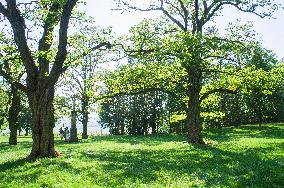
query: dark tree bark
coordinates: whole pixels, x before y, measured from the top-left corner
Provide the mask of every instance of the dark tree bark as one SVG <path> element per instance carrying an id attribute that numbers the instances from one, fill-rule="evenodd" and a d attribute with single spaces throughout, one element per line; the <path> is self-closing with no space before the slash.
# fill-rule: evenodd
<path id="1" fill-rule="evenodd" d="M 70 140 L 68 141 L 73 142 L 78 142 L 77 131 L 77 119 L 76 104 L 75 102 L 76 100 L 75 96 L 73 99 L 73 105 L 71 115 L 71 125 L 70 136 Z"/>
<path id="2" fill-rule="evenodd" d="M 26 28 L 25 21 L 20 10 L 18 8 L 16 0 L 9 1 L 6 1 L 7 6 L 6 7 L 0 2 L 0 13 L 4 15 L 10 23 L 14 34 L 14 40 L 17 46 L 27 74 L 26 81 L 27 86 L 26 90 L 32 115 L 31 119 L 33 144 L 32 145 L 32 150 L 30 156 L 34 158 L 39 157 L 53 157 L 58 155 L 54 148 L 54 140 L 53 129 L 55 124 L 54 119 L 53 98 L 54 100 L 54 87 L 60 76 L 66 69 L 63 65 L 67 55 L 67 40 L 68 36 L 67 34 L 71 13 L 78 0 L 67 0 L 63 6 L 60 5 L 58 1 L 54 1 L 50 6 L 47 15 L 43 21 L 43 33 L 38 46 L 38 51 L 45 52 L 49 52 L 52 45 L 52 41 L 50 41 L 54 32 L 55 27 L 59 22 L 59 38 L 58 49 L 51 70 L 49 70 L 51 63 L 49 59 L 42 57 L 38 57 L 39 66 L 36 65 L 36 61 L 33 56 L 29 47 L 26 35 Z M 59 12 L 61 12 L 60 17 Z"/>
<path id="3" fill-rule="evenodd" d="M 188 133 L 188 141 L 189 143 L 198 144 L 204 144 L 204 142 L 202 136 L 202 125 L 200 115 L 200 102 L 201 104 L 200 97 L 200 93 L 202 85 L 201 84 L 201 73 L 198 67 L 192 67 L 186 72 L 188 72 L 189 82 L 190 84 L 188 92 L 188 96 L 189 98 L 187 111 Z"/>
<path id="4" fill-rule="evenodd" d="M 33 143 L 31 152 L 30 157 L 54 157 L 57 155 L 54 148 L 54 138 L 53 129 L 55 125 L 54 114 L 53 104 L 54 94 L 54 87 L 47 88 L 43 87 L 43 88 L 39 86 L 37 90 L 28 94 L 29 102 L 30 110 L 31 108 L 32 119 L 31 123 Z"/>
<path id="5" fill-rule="evenodd" d="M 11 145 L 17 145 L 17 131 L 19 127 L 19 116 L 21 109 L 21 98 L 18 92 L 17 88 L 12 85 L 11 88 L 12 101 L 11 104 L 8 114 L 8 120 L 10 132 L 9 143 Z"/>
<path id="6" fill-rule="evenodd" d="M 76 125 L 77 117 L 77 113 L 76 111 L 72 111 L 71 116 L 71 123 L 70 138 L 70 142 L 78 142 L 77 129 Z"/>
<path id="7" fill-rule="evenodd" d="M 88 139 L 88 132 L 87 128 L 89 119 L 89 114 L 88 107 L 89 103 L 88 105 L 88 100 L 83 98 L 82 103 L 82 122 L 83 128 L 82 139 Z"/>

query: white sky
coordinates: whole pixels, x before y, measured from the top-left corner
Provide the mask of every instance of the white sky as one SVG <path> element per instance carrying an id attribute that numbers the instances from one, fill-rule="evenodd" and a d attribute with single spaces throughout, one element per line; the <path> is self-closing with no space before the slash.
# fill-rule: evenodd
<path id="1" fill-rule="evenodd" d="M 268 49 L 273 50 L 277 55 L 280 58 L 284 57 L 284 10 L 280 11 L 273 16 L 278 19 L 267 19 L 269 18 L 262 19 L 256 16 L 249 14 L 242 13 L 232 8 L 228 8 L 224 10 L 224 15 L 216 19 L 216 23 L 219 29 L 221 30 L 225 28 L 229 22 L 233 22 L 238 19 L 240 19 L 245 22 L 246 21 L 253 21 L 255 28 L 256 32 L 259 33 L 263 41 L 263 45 Z M 104 27 L 108 26 L 112 26 L 115 32 L 120 35 L 127 34 L 130 27 L 140 22 L 143 18 L 148 17 L 147 18 L 160 16 L 158 11 L 146 12 L 126 12 L 121 15 L 121 11 L 114 11 L 110 9 L 116 8 L 114 0 L 87 0 L 88 4 L 84 8 L 88 13 L 90 15 L 95 17 L 97 24 Z"/>

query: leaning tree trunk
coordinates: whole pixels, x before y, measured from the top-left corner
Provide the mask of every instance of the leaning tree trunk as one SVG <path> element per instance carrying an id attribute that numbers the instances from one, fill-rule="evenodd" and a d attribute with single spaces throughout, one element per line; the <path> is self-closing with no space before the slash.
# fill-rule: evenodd
<path id="1" fill-rule="evenodd" d="M 189 143 L 198 144 L 204 144 L 204 142 L 202 136 L 202 126 L 200 114 L 200 106 L 201 102 L 200 100 L 201 82 L 201 73 L 198 67 L 197 68 L 193 67 L 187 71 L 188 73 L 189 81 L 190 85 L 188 91 L 188 96 L 189 98 L 187 111 L 188 135 L 188 141 Z"/>
<path id="2" fill-rule="evenodd" d="M 11 86 L 12 101 L 11 106 L 8 113 L 8 120 L 10 132 L 9 143 L 11 145 L 17 145 L 17 131 L 19 127 L 19 116 L 21 109 L 21 99 L 17 89 L 13 86 Z"/>
<path id="3" fill-rule="evenodd" d="M 28 96 L 29 100 L 29 103 L 32 115 L 32 119 L 31 123 L 32 127 L 32 136 L 33 142 L 30 157 L 34 158 L 39 157 L 56 157 L 57 153 L 54 148 L 54 138 L 53 129 L 55 125 L 54 114 L 53 104 L 54 94 L 54 86 L 45 86 L 39 83 L 37 88 L 34 90 L 29 90 Z"/>

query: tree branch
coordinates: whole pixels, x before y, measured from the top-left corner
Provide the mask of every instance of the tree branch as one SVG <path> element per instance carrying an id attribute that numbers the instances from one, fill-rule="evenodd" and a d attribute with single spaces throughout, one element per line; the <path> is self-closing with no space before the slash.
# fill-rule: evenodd
<path id="1" fill-rule="evenodd" d="M 25 28 L 26 28 L 24 19 L 21 14 L 21 13 L 16 4 L 16 0 L 9 0 L 11 1 L 6 1 L 7 3 L 7 9 L 4 7 L 2 3 L 0 3 L 0 13 L 2 13 L 9 21 L 12 27 L 12 28 L 14 35 L 14 39 L 19 51 L 21 55 L 21 58 L 24 63 L 26 70 L 28 74 L 27 75 L 29 81 L 34 81 L 38 72 L 38 70 L 33 59 L 32 54 L 28 46 L 26 39 L 25 32 Z"/>
<path id="2" fill-rule="evenodd" d="M 42 36 L 39 42 L 38 51 L 40 52 L 47 53 L 50 48 L 52 44 L 52 36 L 54 29 L 55 26 L 58 21 L 58 13 L 57 13 L 60 8 L 60 5 L 56 2 L 52 4 L 48 12 L 47 16 L 45 20 L 44 29 Z M 41 76 L 45 76 L 48 72 L 49 74 L 49 60 L 44 57 L 41 54 L 38 59 L 40 65 L 39 70 Z"/>
<path id="3" fill-rule="evenodd" d="M 202 101 L 208 97 L 209 97 L 209 95 L 216 93 L 224 93 L 235 94 L 238 92 L 235 90 L 226 89 L 222 88 L 217 88 L 219 89 L 214 89 L 205 93 L 200 97 L 200 101 Z"/>
<path id="4" fill-rule="evenodd" d="M 57 81 L 59 77 L 63 71 L 63 64 L 66 58 L 67 54 L 67 45 L 68 31 L 69 23 L 72 11 L 76 4 L 78 0 L 68 0 L 64 6 L 62 14 L 60 21 L 59 38 L 58 50 L 55 58 L 53 68 L 52 66 L 51 72 L 49 76 L 50 84 L 54 85 Z"/>
<path id="5" fill-rule="evenodd" d="M 3 70 L 3 66 L 1 64 L 0 67 L 0 75 L 3 76 L 4 79 L 10 84 L 24 92 L 27 92 L 27 87 L 21 83 L 16 81 L 14 81 L 14 80 L 9 73 L 8 73 Z"/>
<path id="6" fill-rule="evenodd" d="M 175 93 L 163 88 L 146 88 L 139 90 L 135 91 L 125 92 L 121 92 L 109 95 L 105 95 L 100 97 L 95 97 L 94 100 L 97 101 L 101 100 L 106 99 L 117 97 L 123 95 L 129 95 L 127 96 L 142 94 L 154 91 L 159 91 L 167 94 L 173 97 L 174 98 L 179 99 L 179 95 L 178 97 Z M 186 103 L 182 103 L 182 107 L 185 109 L 187 108 L 185 104 Z"/>

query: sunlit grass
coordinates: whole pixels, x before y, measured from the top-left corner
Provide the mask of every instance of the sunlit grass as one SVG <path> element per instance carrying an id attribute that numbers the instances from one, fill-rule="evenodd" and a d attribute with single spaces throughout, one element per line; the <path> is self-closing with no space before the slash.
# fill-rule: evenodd
<path id="1" fill-rule="evenodd" d="M 57 139 L 56 148 L 64 155 L 57 159 L 42 159 L 32 162 L 24 159 L 29 153 L 31 145 L 31 138 L 20 138 L 19 146 L 8 146 L 6 137 L 0 137 L 0 187 L 73 187 L 197 187 L 284 187 L 284 125 L 267 125 L 259 129 L 257 126 L 244 126 L 237 128 L 214 129 L 205 131 L 205 137 L 209 144 L 205 146 L 193 146 L 186 143 L 184 137 L 173 135 L 147 136 L 111 136 L 97 137 L 75 144 L 67 144 Z"/>

